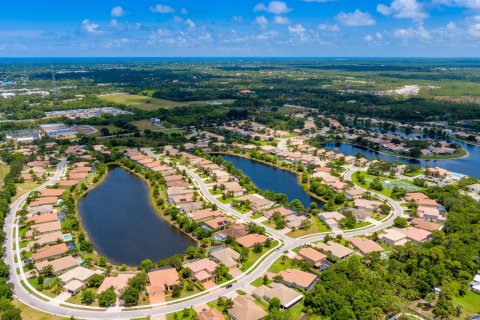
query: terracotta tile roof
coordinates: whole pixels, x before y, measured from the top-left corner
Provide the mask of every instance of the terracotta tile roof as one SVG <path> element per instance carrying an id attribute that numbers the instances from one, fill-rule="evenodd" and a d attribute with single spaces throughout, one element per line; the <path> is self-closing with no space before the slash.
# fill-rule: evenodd
<path id="1" fill-rule="evenodd" d="M 39 197 L 60 197 L 66 191 L 62 189 L 43 189 L 40 193 Z"/>
<path id="2" fill-rule="evenodd" d="M 178 273 L 175 268 L 170 268 L 166 269 L 162 269 L 150 272 L 148 272 L 148 277 L 150 284 L 149 288 L 149 292 L 155 292 L 164 291 L 172 286 L 180 283 Z"/>
<path id="3" fill-rule="evenodd" d="M 356 237 L 348 239 L 353 245 L 358 250 L 363 254 L 365 254 L 373 252 L 383 252 L 384 250 L 381 246 L 372 240 L 365 238 L 354 238 Z"/>
<path id="4" fill-rule="evenodd" d="M 279 274 L 282 278 L 284 282 L 292 284 L 303 288 L 307 288 L 315 282 L 317 278 L 317 275 L 296 269 L 289 269 L 279 272 Z"/>
<path id="5" fill-rule="evenodd" d="M 262 244 L 266 242 L 267 238 L 266 236 L 258 234 L 247 234 L 247 235 L 237 238 L 236 240 L 238 244 L 246 248 L 250 248 L 252 247 L 256 244 Z"/>
<path id="6" fill-rule="evenodd" d="M 38 271 L 40 271 L 46 266 L 51 265 L 53 268 L 53 272 L 56 273 L 62 272 L 77 266 L 78 264 L 77 260 L 71 256 L 66 256 L 61 258 L 49 261 L 44 261 L 36 263 L 35 266 Z"/>
<path id="7" fill-rule="evenodd" d="M 42 248 L 40 248 L 37 252 L 32 254 L 32 260 L 37 261 L 54 257 L 61 255 L 67 252 L 68 252 L 68 248 L 66 244 L 64 243 L 60 243 L 60 244 L 49 246 Z"/>
<path id="8" fill-rule="evenodd" d="M 32 216 L 27 219 L 28 222 L 32 222 L 34 224 L 39 224 L 51 222 L 59 220 L 58 219 L 57 214 L 53 213 L 48 213 L 50 214 L 46 214 L 36 215 Z"/>

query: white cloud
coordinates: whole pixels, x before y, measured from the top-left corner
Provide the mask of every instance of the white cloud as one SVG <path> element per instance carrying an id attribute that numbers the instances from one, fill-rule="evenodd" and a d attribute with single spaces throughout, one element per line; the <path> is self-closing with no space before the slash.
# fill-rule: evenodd
<path id="1" fill-rule="evenodd" d="M 296 26 L 290 26 L 288 27 L 288 31 L 291 33 L 297 33 L 295 34 L 307 32 L 303 25 L 299 24 L 294 25 Z"/>
<path id="2" fill-rule="evenodd" d="M 181 8 L 180 10 L 180 14 L 188 14 L 188 10 L 185 8 Z"/>
<path id="3" fill-rule="evenodd" d="M 114 17 L 120 17 L 126 15 L 126 13 L 124 9 L 120 6 L 116 6 L 111 9 L 111 16 Z"/>
<path id="4" fill-rule="evenodd" d="M 274 18 L 274 22 L 275 24 L 286 25 L 290 24 L 290 20 L 286 17 L 282 16 L 275 16 Z"/>
<path id="5" fill-rule="evenodd" d="M 267 32 L 264 32 L 257 36 L 256 37 L 257 40 L 262 41 L 270 40 L 276 37 L 279 33 L 276 31 L 271 31 Z"/>
<path id="6" fill-rule="evenodd" d="M 450 30 L 455 30 L 457 27 L 456 23 L 452 21 L 450 21 L 446 26 L 447 29 Z"/>
<path id="7" fill-rule="evenodd" d="M 85 30 L 89 33 L 97 33 L 100 26 L 100 25 L 95 23 L 91 23 L 88 19 L 86 19 L 82 21 L 82 25 L 84 30 Z"/>
<path id="8" fill-rule="evenodd" d="M 381 33 L 377 32 L 376 31 L 375 38 L 378 40 L 382 40 L 383 39 L 383 35 Z"/>
<path id="9" fill-rule="evenodd" d="M 468 34 L 471 36 L 476 38 L 480 38 L 480 23 L 476 23 L 478 24 L 473 24 L 469 26 L 468 30 Z"/>
<path id="10" fill-rule="evenodd" d="M 340 30 L 339 26 L 336 24 L 321 24 L 317 27 L 321 30 L 328 31 L 333 31 L 335 32 Z"/>
<path id="11" fill-rule="evenodd" d="M 272 1 L 268 3 L 268 7 L 267 5 L 266 7 L 264 3 L 260 3 L 255 6 L 253 10 L 256 12 L 259 11 L 265 11 L 274 14 L 279 15 L 287 13 L 293 10 L 289 8 L 285 2 L 281 1 Z"/>
<path id="12" fill-rule="evenodd" d="M 260 27 L 264 28 L 268 25 L 268 21 L 266 17 L 262 15 L 263 16 L 257 16 L 256 18 L 256 22 Z"/>
<path id="13" fill-rule="evenodd" d="M 377 5 L 377 11 L 386 16 L 392 16 L 398 19 L 411 19 L 416 21 L 420 21 L 425 19 L 428 15 L 424 11 L 423 7 L 420 3 L 415 0 L 393 0 L 389 6 L 382 4 Z"/>
<path id="14" fill-rule="evenodd" d="M 335 0 L 301 0 L 304 2 L 320 3 L 324 3 L 328 2 L 337 1 Z"/>
<path id="15" fill-rule="evenodd" d="M 187 19 L 185 22 L 185 23 L 188 27 L 192 29 L 196 27 L 195 23 L 190 19 Z"/>
<path id="16" fill-rule="evenodd" d="M 241 16 L 236 15 L 232 17 L 232 21 L 235 23 L 239 23 L 243 22 L 243 17 Z"/>
<path id="17" fill-rule="evenodd" d="M 372 42 L 374 40 L 373 36 L 372 36 L 368 34 L 369 35 L 364 36 L 363 39 L 368 42 Z"/>
<path id="18" fill-rule="evenodd" d="M 159 4 L 158 4 L 154 6 L 149 7 L 152 12 L 159 13 L 163 14 L 170 13 L 174 12 L 174 10 L 171 6 Z"/>
<path id="19" fill-rule="evenodd" d="M 363 12 L 358 9 L 351 13 L 340 12 L 336 17 L 337 20 L 342 24 L 346 26 L 366 26 L 373 25 L 376 23 L 373 17 L 367 12 Z"/>
<path id="20" fill-rule="evenodd" d="M 421 40 L 430 40 L 432 37 L 430 33 L 427 29 L 425 29 L 423 25 L 419 25 L 416 29 L 414 28 L 402 28 L 394 30 L 393 35 L 396 37 L 405 39 L 412 38 L 417 38 Z"/>

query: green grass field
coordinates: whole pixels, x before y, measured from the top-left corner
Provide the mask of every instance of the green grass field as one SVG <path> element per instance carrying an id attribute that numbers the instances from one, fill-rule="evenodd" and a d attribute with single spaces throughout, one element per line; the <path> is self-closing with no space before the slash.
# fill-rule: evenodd
<path id="1" fill-rule="evenodd" d="M 160 108 L 168 108 L 196 106 L 204 106 L 211 102 L 221 102 L 225 104 L 231 103 L 235 100 L 229 99 L 209 100 L 201 101 L 197 101 L 179 102 L 163 99 L 154 98 L 147 96 L 134 95 L 132 94 L 119 93 L 101 97 L 102 99 L 114 102 L 123 104 L 144 110 L 156 110 Z"/>
<path id="2" fill-rule="evenodd" d="M 467 293 L 462 297 L 455 297 L 453 298 L 453 302 L 462 306 L 462 312 L 470 315 L 480 313 L 480 294 L 475 293 L 471 291 L 467 291 Z"/>

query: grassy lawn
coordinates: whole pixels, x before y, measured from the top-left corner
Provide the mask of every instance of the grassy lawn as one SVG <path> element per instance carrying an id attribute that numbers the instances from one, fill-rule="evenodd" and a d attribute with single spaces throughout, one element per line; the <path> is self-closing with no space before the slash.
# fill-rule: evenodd
<path id="1" fill-rule="evenodd" d="M 9 170 L 9 166 L 6 164 L 2 164 L 4 163 L 0 164 L 0 180 L 2 183 L 3 185 L 3 181 L 6 175 L 8 174 Z"/>
<path id="2" fill-rule="evenodd" d="M 258 213 L 254 214 L 249 218 L 253 219 L 257 219 L 263 217 L 263 214 L 261 213 Z"/>
<path id="3" fill-rule="evenodd" d="M 140 120 L 131 122 L 131 124 L 135 125 L 138 129 L 142 131 L 146 129 L 155 130 L 159 130 L 160 128 L 160 127 L 153 125 L 152 125 L 150 120 L 148 119 L 142 119 L 144 120 Z"/>
<path id="4" fill-rule="evenodd" d="M 253 250 L 250 250 L 249 253 L 247 260 L 242 263 L 242 267 L 241 270 L 244 271 L 248 270 L 261 256 L 272 248 L 273 248 L 278 244 L 278 240 L 274 240 L 276 241 L 272 241 L 271 247 L 269 248 L 262 247 L 262 252 L 258 253 L 253 252 Z"/>
<path id="5" fill-rule="evenodd" d="M 100 130 L 104 128 L 106 128 L 108 129 L 110 134 L 116 134 L 120 129 L 120 128 L 112 124 L 108 124 L 110 125 L 91 125 L 99 131 L 97 134 L 97 135 L 101 135 Z"/>
<path id="6" fill-rule="evenodd" d="M 462 297 L 455 297 L 453 298 L 453 302 L 462 306 L 462 312 L 470 315 L 480 313 L 480 294 L 475 293 L 471 291 L 467 291 L 467 293 Z"/>
<path id="7" fill-rule="evenodd" d="M 312 234 L 331 231 L 330 230 L 327 225 L 324 224 L 319 218 L 315 216 L 315 217 L 312 218 L 312 223 L 309 229 L 297 229 L 287 234 L 287 236 L 291 237 L 296 238 L 307 235 Z"/>
<path id="8" fill-rule="evenodd" d="M 209 189 L 209 192 L 213 195 L 217 195 L 222 194 L 222 191 L 219 189 L 215 190 L 213 189 Z"/>
<path id="9" fill-rule="evenodd" d="M 194 294 L 201 292 L 199 288 L 193 284 L 193 289 L 192 291 L 188 291 L 186 288 L 186 287 L 188 284 L 188 282 L 185 282 L 181 291 L 180 296 L 181 297 L 176 298 L 172 298 L 172 296 L 170 295 L 165 296 L 165 300 L 167 301 L 171 301 L 177 299 L 193 295 Z"/>
<path id="10" fill-rule="evenodd" d="M 41 183 L 37 183 L 36 181 L 31 181 L 27 182 L 19 183 L 15 184 L 17 188 L 17 194 L 13 197 L 12 198 L 12 202 L 14 201 L 26 193 L 38 187 Z"/>
<path id="11" fill-rule="evenodd" d="M 372 213 L 371 217 L 376 220 L 379 221 L 385 218 L 387 216 L 378 212 L 373 212 L 375 213 Z"/>
<path id="12" fill-rule="evenodd" d="M 178 319 L 187 320 L 194 320 L 198 319 L 198 316 L 196 312 L 191 308 L 189 309 L 185 309 L 181 311 L 176 313 L 168 314 L 166 317 L 167 320 L 174 320 Z"/>
<path id="13" fill-rule="evenodd" d="M 341 230 L 350 230 L 366 227 L 372 224 L 366 221 L 357 221 L 356 225 L 352 228 L 346 228 Z"/>
<path id="14" fill-rule="evenodd" d="M 12 302 L 12 303 L 21 310 L 21 314 L 23 319 L 42 320 L 60 320 L 69 319 L 71 318 L 66 318 L 60 317 L 39 311 L 28 306 L 16 299 L 15 298 Z"/>
<path id="15" fill-rule="evenodd" d="M 68 299 L 65 301 L 67 302 L 75 304 L 82 305 L 82 300 L 81 302 L 82 295 L 85 290 L 85 289 L 81 291 L 74 295 L 73 295 Z M 95 300 L 92 304 L 88 305 L 91 306 L 98 306 L 98 300 Z M 90 290 L 95 293 L 96 291 L 96 289 L 95 288 L 91 288 L 87 290 Z"/>
<path id="16" fill-rule="evenodd" d="M 130 94 L 121 93 L 113 95 L 105 96 L 100 98 L 114 102 L 124 104 L 144 110 L 156 110 L 160 108 L 167 108 L 169 109 L 177 107 L 194 106 L 203 106 L 208 105 L 209 102 L 221 102 L 225 104 L 231 103 L 235 100 L 230 99 L 208 100 L 202 101 L 198 101 L 178 102 L 164 99 L 154 98 L 147 96 L 136 95 Z"/>
<path id="17" fill-rule="evenodd" d="M 287 269 L 296 268 L 292 262 L 289 258 L 285 256 L 285 258 L 281 257 L 276 260 L 270 267 L 268 270 L 270 272 L 275 273 L 275 274 L 279 272 Z"/>

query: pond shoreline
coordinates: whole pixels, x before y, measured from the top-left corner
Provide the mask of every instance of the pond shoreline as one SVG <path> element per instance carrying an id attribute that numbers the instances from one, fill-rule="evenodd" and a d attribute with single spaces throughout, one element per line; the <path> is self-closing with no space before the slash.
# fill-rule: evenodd
<path id="1" fill-rule="evenodd" d="M 289 172 L 295 174 L 299 185 L 305 193 L 307 193 L 309 196 L 322 204 L 322 206 L 327 202 L 325 199 L 311 192 L 307 186 L 309 186 L 309 183 L 306 184 L 302 183 L 302 177 L 298 172 L 286 167 L 257 159 L 251 157 L 245 154 L 238 153 L 232 152 L 216 151 L 214 152 L 210 152 L 210 154 L 216 154 L 220 155 L 224 154 L 226 155 L 235 156 L 253 161 Z M 260 188 L 254 183 L 256 187 L 262 190 L 262 188 Z M 289 199 L 290 201 L 294 199 Z"/>
<path id="2" fill-rule="evenodd" d="M 86 190 L 79 195 L 75 195 L 75 206 L 80 222 L 80 231 L 84 233 L 87 239 L 93 244 L 94 248 L 92 255 L 96 257 L 104 256 L 111 264 L 116 265 L 126 264 L 127 266 L 136 267 L 141 262 L 135 263 L 128 263 L 119 261 L 119 257 L 114 257 L 116 254 L 107 254 L 104 250 L 110 250 L 113 248 L 107 249 L 103 248 L 99 249 L 99 243 L 100 239 L 91 236 L 93 235 L 95 226 L 87 227 L 86 217 L 85 208 L 81 209 L 80 207 L 81 201 L 85 201 L 86 197 L 92 193 L 96 189 L 101 186 L 112 171 L 118 168 L 123 170 L 137 179 L 142 182 L 145 186 L 147 194 L 144 196 L 148 198 L 148 204 L 151 208 L 155 218 L 161 220 L 160 226 L 162 224 L 168 225 L 168 228 L 173 228 L 172 232 L 176 232 L 183 237 L 189 239 L 193 246 L 198 246 L 198 240 L 194 238 L 183 230 L 179 228 L 163 215 L 163 210 L 159 208 L 153 200 L 152 195 L 152 187 L 149 181 L 140 173 L 131 170 L 122 164 L 117 162 L 112 163 L 107 163 L 107 169 L 97 182 L 90 185 L 87 190 Z M 182 251 L 159 259 L 160 260 L 166 259 L 176 254 L 185 254 L 184 249 Z M 143 259 L 150 259 L 156 263 L 157 257 L 152 256 Z M 96 236 L 101 238 L 103 234 L 97 232 Z M 157 231 L 160 236 L 162 234 L 162 228 Z M 164 239 L 168 242 L 175 240 L 173 239 Z M 158 239 L 156 240 L 152 238 L 153 241 L 158 241 Z M 149 232 L 153 232 L 152 228 Z"/>

